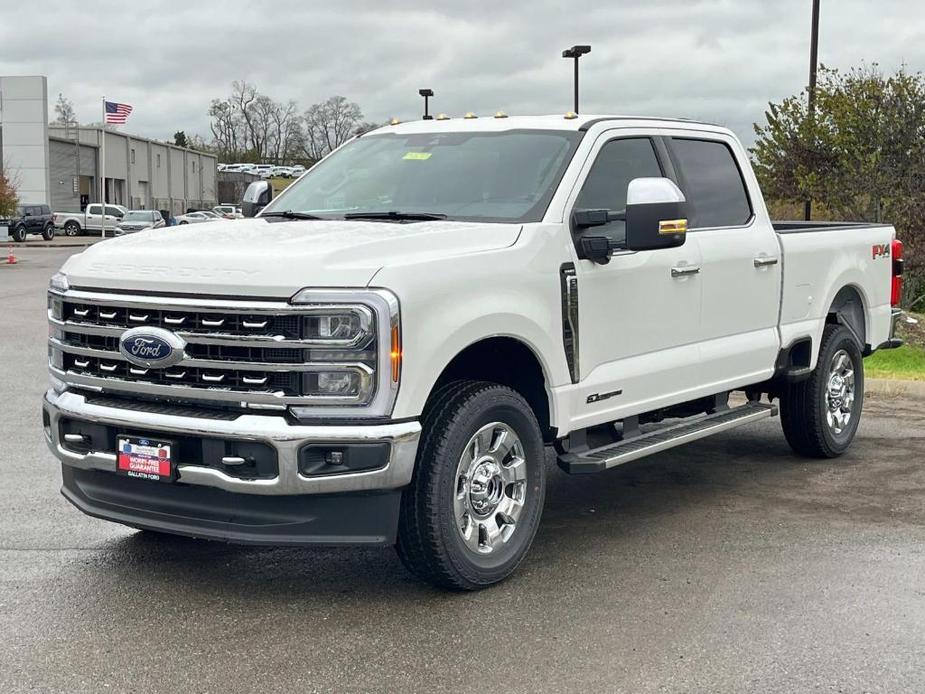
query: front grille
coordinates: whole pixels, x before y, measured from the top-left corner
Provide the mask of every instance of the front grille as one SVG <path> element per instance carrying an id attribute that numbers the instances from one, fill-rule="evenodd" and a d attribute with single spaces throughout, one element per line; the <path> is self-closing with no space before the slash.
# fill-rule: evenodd
<path id="1" fill-rule="evenodd" d="M 172 331 L 204 334 L 217 333 L 246 336 L 267 335 L 278 336 L 284 339 L 299 339 L 301 335 L 301 317 L 297 315 L 276 315 L 187 310 L 174 310 L 151 307 L 130 307 L 114 305 L 101 305 L 76 301 L 64 301 L 63 320 L 93 325 L 129 328 L 142 326 L 159 327 Z"/>
<path id="2" fill-rule="evenodd" d="M 204 300 L 134 297 L 71 292 L 64 295 L 50 294 L 50 359 L 52 372 L 72 387 L 142 399 L 158 399 L 202 405 L 284 408 L 290 405 L 318 404 L 333 407 L 363 403 L 355 396 L 324 396 L 308 394 L 306 373 L 331 369 L 370 369 L 355 359 L 375 357 L 377 335 L 374 328 L 368 338 L 369 344 L 319 350 L 317 339 L 309 339 L 306 317 L 332 305 L 295 306 L 279 302 Z M 121 335 L 130 328 L 162 328 L 182 337 L 186 344 L 182 362 L 166 368 L 147 368 L 130 363 L 119 351 Z M 312 361 L 319 353 L 326 361 Z"/>

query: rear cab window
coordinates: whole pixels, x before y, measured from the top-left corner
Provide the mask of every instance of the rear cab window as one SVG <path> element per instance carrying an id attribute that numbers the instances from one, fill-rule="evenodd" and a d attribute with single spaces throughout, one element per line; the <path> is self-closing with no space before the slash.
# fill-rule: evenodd
<path id="1" fill-rule="evenodd" d="M 668 139 L 672 158 L 678 172 L 679 184 L 688 202 L 689 225 L 691 229 L 741 226 L 747 224 L 753 216 L 752 207 L 741 171 L 729 146 L 725 142 L 714 140 L 672 137 Z"/>

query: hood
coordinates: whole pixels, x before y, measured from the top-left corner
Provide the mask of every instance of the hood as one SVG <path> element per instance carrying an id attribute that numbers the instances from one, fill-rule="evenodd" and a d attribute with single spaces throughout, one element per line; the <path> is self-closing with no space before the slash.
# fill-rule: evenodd
<path id="1" fill-rule="evenodd" d="M 511 246 L 518 237 L 521 225 L 451 222 L 447 221 L 399 223 L 350 220 L 269 222 L 259 218 L 152 229 L 103 241 L 68 259 L 63 268 L 72 287 L 182 293 L 287 298 L 303 287 L 365 287 L 379 269 L 393 262 L 411 262 L 484 252 Z"/>

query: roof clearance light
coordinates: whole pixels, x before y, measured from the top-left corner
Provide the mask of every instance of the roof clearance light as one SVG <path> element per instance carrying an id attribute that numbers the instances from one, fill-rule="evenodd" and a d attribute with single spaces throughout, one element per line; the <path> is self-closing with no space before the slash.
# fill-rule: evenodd
<path id="1" fill-rule="evenodd" d="M 436 120 L 440 121 L 444 120 L 448 120 L 451 118 L 445 113 L 441 113 L 436 116 Z"/>
<path id="2" fill-rule="evenodd" d="M 497 118 L 508 118 L 507 114 L 500 110 L 495 113 L 494 117 Z"/>
<path id="3" fill-rule="evenodd" d="M 392 118 L 389 123 L 394 126 L 400 124 L 401 121 L 397 118 Z"/>
<path id="4" fill-rule="evenodd" d="M 568 111 L 564 116 L 565 119 L 569 119 L 569 120 L 577 118 L 577 114 L 572 111 Z"/>
<path id="5" fill-rule="evenodd" d="M 472 112 L 467 112 L 464 117 L 466 119 L 474 119 L 478 118 L 478 116 Z"/>

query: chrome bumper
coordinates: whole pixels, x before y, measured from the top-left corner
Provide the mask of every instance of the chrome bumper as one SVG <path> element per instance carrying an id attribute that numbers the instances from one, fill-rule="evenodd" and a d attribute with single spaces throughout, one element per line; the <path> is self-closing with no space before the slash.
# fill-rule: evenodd
<path id="1" fill-rule="evenodd" d="M 116 471 L 116 455 L 115 451 L 94 451 L 79 453 L 65 447 L 60 439 L 59 421 L 63 417 L 132 429 L 143 429 L 158 433 L 222 438 L 266 443 L 277 452 L 278 476 L 272 479 L 240 479 L 208 467 L 178 463 L 179 481 L 188 484 L 207 486 L 238 493 L 268 495 L 324 494 L 394 489 L 407 485 L 411 480 L 421 429 L 418 421 L 377 425 L 334 425 L 312 426 L 292 425 L 283 416 L 244 414 L 233 420 L 206 419 L 115 408 L 88 403 L 82 394 L 71 392 L 58 393 L 49 389 L 43 403 L 51 421 L 45 430 L 46 441 L 53 454 L 64 464 L 83 469 Z M 298 451 L 307 443 L 342 444 L 371 442 L 390 443 L 389 461 L 384 467 L 373 470 L 311 477 L 302 475 L 298 468 Z"/>

